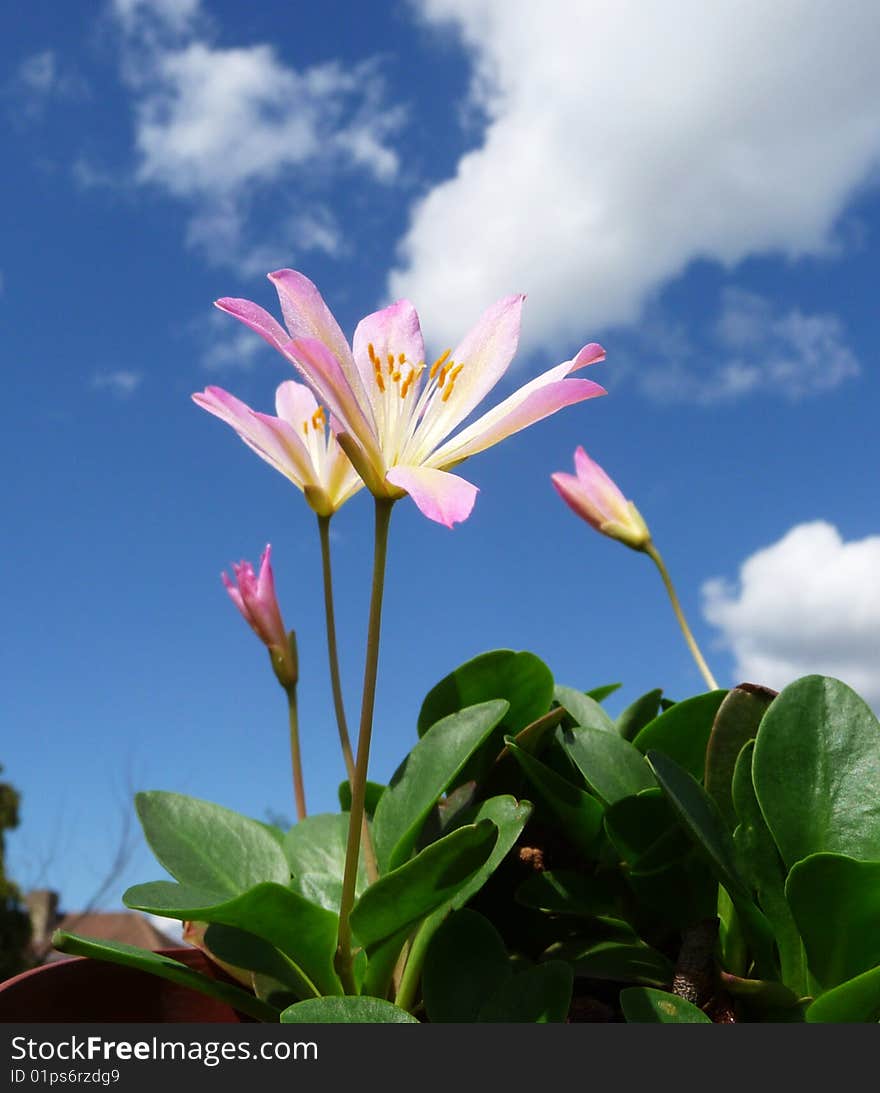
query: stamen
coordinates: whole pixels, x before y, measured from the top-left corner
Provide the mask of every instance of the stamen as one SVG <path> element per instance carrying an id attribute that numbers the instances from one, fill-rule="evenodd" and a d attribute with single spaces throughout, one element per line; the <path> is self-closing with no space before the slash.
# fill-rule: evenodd
<path id="1" fill-rule="evenodd" d="M 389 352 L 387 355 L 387 359 L 389 372 L 389 375 L 393 369 L 395 361 L 394 354 Z"/>
<path id="2" fill-rule="evenodd" d="M 406 361 L 406 357 L 404 353 L 400 353 L 398 356 L 398 362 L 401 366 L 402 365 L 407 362 Z"/>
<path id="3" fill-rule="evenodd" d="M 445 363 L 450 355 L 451 350 L 447 348 L 443 353 L 434 363 L 431 367 L 429 374 L 429 379 L 434 379 L 435 376 L 440 369 Z"/>
<path id="4" fill-rule="evenodd" d="M 383 377 L 381 370 L 377 367 L 375 372 L 375 376 L 377 384 L 381 392 L 385 392 L 385 385 Z"/>
<path id="5" fill-rule="evenodd" d="M 303 434 L 308 438 L 309 424 L 308 419 L 302 423 Z"/>
<path id="6" fill-rule="evenodd" d="M 438 379 L 438 385 L 441 389 L 443 387 L 450 370 L 453 364 L 453 360 L 449 360 L 441 369 Z"/>
<path id="7" fill-rule="evenodd" d="M 370 359 L 374 366 L 378 365 L 378 360 L 373 343 L 368 343 L 368 352 Z"/>
<path id="8" fill-rule="evenodd" d="M 398 369 L 393 372 L 392 377 L 393 382 L 398 383 L 401 377 L 401 373 Z"/>

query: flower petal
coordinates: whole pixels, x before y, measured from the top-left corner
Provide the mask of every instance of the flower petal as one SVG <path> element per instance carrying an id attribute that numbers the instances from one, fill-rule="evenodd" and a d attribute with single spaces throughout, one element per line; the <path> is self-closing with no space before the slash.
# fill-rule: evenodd
<path id="1" fill-rule="evenodd" d="M 422 466 L 395 466 L 387 474 L 387 481 L 408 493 L 419 509 L 426 517 L 451 528 L 454 523 L 464 521 L 471 513 L 478 490 L 473 484 L 455 475 L 435 469 Z"/>
<path id="2" fill-rule="evenodd" d="M 564 379 L 571 365 L 567 362 L 551 369 L 526 384 L 481 417 L 436 451 L 429 459 L 429 466 L 450 467 L 569 405 L 607 393 L 604 388 L 590 380 Z"/>
<path id="3" fill-rule="evenodd" d="M 207 387 L 203 393 L 197 393 L 192 396 L 194 402 L 232 427 L 243 441 L 262 458 L 301 489 L 307 486 L 319 486 L 309 452 L 295 431 L 285 422 L 267 415 L 258 414 L 247 405 L 219 387 Z"/>
<path id="4" fill-rule="evenodd" d="M 415 438 L 415 450 L 426 455 L 463 421 L 504 375 L 518 347 L 522 305 L 525 298 L 522 294 L 504 297 L 486 310 L 475 325 L 451 354 L 450 362 L 461 368 L 454 381 L 452 393 L 445 392 L 446 401 L 435 397 L 426 412 Z"/>
<path id="5" fill-rule="evenodd" d="M 375 378 L 376 369 L 369 351 L 370 345 L 386 377 L 397 369 L 401 370 L 404 378 L 408 375 L 409 369 L 424 363 L 424 344 L 418 316 L 414 306 L 407 300 L 401 300 L 386 308 L 367 316 L 357 326 L 353 340 L 353 356 L 361 377 L 375 408 L 381 393 Z M 402 354 L 406 360 L 399 360 Z"/>
<path id="6" fill-rule="evenodd" d="M 315 338 L 322 342 L 342 361 L 350 357 L 350 350 L 344 335 L 335 318 L 315 285 L 300 272 L 289 269 L 281 269 L 267 275 L 277 291 L 284 319 L 291 339 L 304 338 Z"/>
<path id="7" fill-rule="evenodd" d="M 318 409 L 318 404 L 312 391 L 307 385 L 290 380 L 282 382 L 277 389 L 275 402 L 277 416 L 288 423 L 296 430 L 301 430 L 304 423 L 309 422 Z"/>
<path id="8" fill-rule="evenodd" d="M 338 420 L 345 432 L 353 434 L 370 458 L 381 464 L 381 456 L 371 407 L 368 400 L 363 404 L 352 389 L 338 359 L 323 342 L 314 338 L 300 338 L 289 342 L 284 348 L 285 353 L 298 369 L 318 397 Z"/>
<path id="9" fill-rule="evenodd" d="M 597 363 L 606 359 L 606 351 L 599 343 L 589 343 L 582 348 L 576 355 L 572 361 L 569 371 L 572 372 L 592 364 Z"/>
<path id="10" fill-rule="evenodd" d="M 289 339 L 289 335 L 273 316 L 258 305 L 249 300 L 236 298 L 222 298 L 213 302 L 215 307 L 235 317 L 264 338 L 270 345 L 281 351 L 283 346 Z"/>

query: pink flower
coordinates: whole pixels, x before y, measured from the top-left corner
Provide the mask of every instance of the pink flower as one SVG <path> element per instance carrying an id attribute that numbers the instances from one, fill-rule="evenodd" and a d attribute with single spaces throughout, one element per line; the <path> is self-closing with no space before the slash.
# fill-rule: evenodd
<path id="1" fill-rule="evenodd" d="M 448 440 L 505 374 L 517 348 L 523 295 L 507 296 L 488 309 L 454 350 L 447 350 L 428 366 L 418 316 L 412 304 L 404 299 L 360 321 L 351 348 L 316 287 L 299 272 L 284 269 L 267 275 L 277 289 L 286 329 L 266 311 L 248 300 L 224 298 L 215 305 L 251 327 L 293 363 L 316 396 L 329 408 L 340 445 L 374 496 L 396 499 L 408 493 L 425 516 L 448 526 L 469 517 L 478 488 L 450 471 L 453 466 L 570 404 L 606 393 L 593 381 L 567 378 L 572 371 L 605 358 L 603 347 L 591 342 L 575 356 L 532 380 Z"/>
<path id="2" fill-rule="evenodd" d="M 275 592 L 274 578 L 271 566 L 271 545 L 267 545 L 261 557 L 259 576 L 255 575 L 251 562 L 243 561 L 232 566 L 237 583 L 237 587 L 224 571 L 221 577 L 230 597 L 253 630 L 270 651 L 275 672 L 283 686 L 288 687 L 297 683 L 297 668 L 288 634 L 283 623 Z"/>
<path id="3" fill-rule="evenodd" d="M 613 481 L 600 466 L 588 457 L 583 447 L 578 447 L 574 455 L 576 475 L 558 472 L 551 475 L 551 479 L 558 492 L 574 512 L 601 533 L 624 543 L 634 549 L 641 550 L 651 541 L 650 531 L 633 503 L 627 500 Z"/>
<path id="4" fill-rule="evenodd" d="M 250 448 L 302 490 L 309 504 L 319 516 L 330 516 L 362 486 L 362 482 L 327 426 L 326 415 L 307 386 L 287 380 L 276 391 L 276 416 L 259 413 L 221 388 L 213 386 L 191 396 L 197 404 L 230 425 Z"/>

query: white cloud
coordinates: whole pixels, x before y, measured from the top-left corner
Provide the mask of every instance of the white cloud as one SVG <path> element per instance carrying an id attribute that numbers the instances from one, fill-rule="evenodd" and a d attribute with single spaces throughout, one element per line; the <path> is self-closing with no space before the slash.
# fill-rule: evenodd
<path id="1" fill-rule="evenodd" d="M 822 253 L 830 247 L 836 219 L 854 191 L 877 169 L 880 147 L 880 10 L 872 0 L 842 4 L 827 0 L 716 0 L 586 2 L 582 0 L 412 0 L 430 27 L 453 27 L 474 57 L 473 99 L 486 115 L 483 144 L 461 158 L 454 176 L 438 184 L 416 205 L 388 286 L 391 297 L 407 295 L 417 302 L 438 342 L 453 340 L 481 306 L 510 291 L 529 292 L 523 345 L 586 341 L 607 325 L 635 321 L 651 294 L 698 257 L 733 265 L 749 255 Z M 749 374 L 729 376 L 731 386 L 750 384 Z"/>
<path id="2" fill-rule="evenodd" d="M 837 529 L 823 520 L 795 526 L 776 542 L 748 557 L 740 568 L 738 586 L 716 577 L 703 585 L 704 617 L 721 631 L 723 644 L 734 653 L 737 679 L 768 685 L 778 689 L 799 676 L 817 672 L 842 679 L 876 707 L 880 707 L 880 674 L 877 669 L 880 646 L 880 534 L 845 543 Z"/>
<path id="3" fill-rule="evenodd" d="M 128 370 L 119 370 L 115 371 L 95 373 L 91 381 L 93 389 L 108 391 L 121 398 L 126 398 L 132 395 L 142 382 L 144 377 L 142 373 Z"/>
<path id="4" fill-rule="evenodd" d="M 351 65 L 330 61 L 299 69 L 286 64 L 268 43 L 221 49 L 210 41 L 197 3 L 116 0 L 117 16 L 125 44 L 123 75 L 134 97 L 136 182 L 158 188 L 188 204 L 193 210 L 186 234 L 187 242 L 214 264 L 233 266 L 248 276 L 254 271 L 255 253 L 262 257 L 270 250 L 289 264 L 291 251 L 320 250 L 327 254 L 339 254 L 340 237 L 335 223 L 314 191 L 340 174 L 352 174 L 385 185 L 395 180 L 400 164 L 390 140 L 403 123 L 403 111 L 385 105 L 385 79 L 374 60 Z M 284 195 L 277 199 L 283 224 L 273 230 L 272 243 L 254 242 L 253 209 L 273 186 Z M 284 217 L 283 208 L 296 206 L 296 213 Z"/>
<path id="5" fill-rule="evenodd" d="M 48 48 L 29 55 L 20 61 L 11 79 L 5 83 L 3 91 L 10 105 L 10 112 L 13 122 L 19 124 L 33 122 L 41 118 L 52 101 L 81 99 L 88 96 L 88 88 L 86 82 L 73 68 L 60 62 L 56 51 Z"/>
<path id="6" fill-rule="evenodd" d="M 642 347 L 637 381 L 644 392 L 664 402 L 694 402 L 706 404 L 727 401 L 752 393 L 775 394 L 792 401 L 827 392 L 860 373 L 860 365 L 847 340 L 841 319 L 832 313 L 807 314 L 797 308 L 779 312 L 765 297 L 735 287 L 723 291 L 719 316 L 710 328 L 701 330 L 696 322 L 687 330 L 656 316 L 646 323 L 638 341 Z"/>
<path id="7" fill-rule="evenodd" d="M 234 327 L 226 321 L 228 317 L 213 309 L 206 320 L 201 320 L 194 324 L 195 328 L 202 331 L 205 344 L 201 357 L 202 364 L 206 369 L 214 371 L 235 369 L 240 370 L 250 369 L 258 357 L 269 351 L 263 339 L 254 338 L 251 331 L 238 324 Z"/>

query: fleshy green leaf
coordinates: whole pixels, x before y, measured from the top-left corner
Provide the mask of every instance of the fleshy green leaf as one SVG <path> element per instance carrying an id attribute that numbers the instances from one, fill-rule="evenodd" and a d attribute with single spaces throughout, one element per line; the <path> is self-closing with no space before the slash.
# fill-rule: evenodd
<path id="1" fill-rule="evenodd" d="M 648 987 L 632 987 L 621 990 L 620 997 L 621 1008 L 628 1023 L 712 1023 L 709 1017 L 701 1010 L 685 999 L 674 994 Z"/>
<path id="2" fill-rule="evenodd" d="M 707 745 L 716 714 L 727 693 L 723 690 L 715 690 L 676 703 L 645 726 L 634 738 L 633 743 L 643 754 L 653 749 L 668 756 L 698 780 L 703 777 Z"/>
<path id="3" fill-rule="evenodd" d="M 328 994 L 341 993 L 342 989 L 333 965 L 338 925 L 337 915 L 308 901 L 287 887 L 272 883 L 260 884 L 239 896 L 225 902 L 213 902 L 209 894 L 188 886 L 159 881 L 130 887 L 123 895 L 123 902 L 130 908 L 181 920 L 193 920 L 232 926 L 260 937 L 271 943 L 294 962 L 315 988 L 315 993 Z"/>
<path id="4" fill-rule="evenodd" d="M 617 730 L 614 722 L 596 699 L 592 698 L 586 693 L 570 687 L 558 685 L 554 688 L 553 697 L 558 704 L 567 711 L 576 725 L 617 734 Z"/>
<path id="5" fill-rule="evenodd" d="M 643 694 L 627 707 L 618 717 L 615 722 L 616 728 L 620 736 L 630 741 L 652 720 L 658 715 L 662 693 L 662 689 L 658 688 Z"/>
<path id="6" fill-rule="evenodd" d="M 502 984 L 480 1010 L 478 1021 L 497 1023 L 564 1023 L 570 1007 L 573 983 L 572 971 L 568 965 L 561 961 L 551 960 L 516 974 Z"/>
<path id="7" fill-rule="evenodd" d="M 705 790 L 715 802 L 729 830 L 733 831 L 738 820 L 733 806 L 731 785 L 738 756 L 746 743 L 755 738 L 761 720 L 777 692 L 751 684 L 744 684 L 731 689 L 723 700 L 715 717 L 707 746 L 704 777 Z"/>
<path id="8" fill-rule="evenodd" d="M 656 781 L 643 755 L 631 744 L 620 736 L 599 729 L 576 726 L 574 728 L 557 730 L 557 738 L 568 755 L 580 771 L 590 788 L 607 804 L 638 794 L 642 790 L 656 786 Z"/>
<path id="9" fill-rule="evenodd" d="M 428 948 L 424 963 L 422 983 L 423 996 L 428 1017 L 432 1023 L 453 1022 L 469 1023 L 476 1021 L 483 1005 L 503 986 L 513 973 L 504 942 L 489 920 L 476 912 L 465 908 L 450 915 L 437 930 Z"/>
<path id="10" fill-rule="evenodd" d="M 381 798 L 373 820 L 373 840 L 380 872 L 392 871 L 408 859 L 413 849 L 422 826 L 438 799 L 461 771 L 470 756 L 507 713 L 509 704 L 503 700 L 492 700 L 454 713 L 433 725 L 415 746 L 404 761 Z"/>
<path id="11" fill-rule="evenodd" d="M 507 738 L 505 742 L 536 792 L 537 797 L 549 813 L 555 817 L 568 839 L 585 853 L 592 854 L 595 848 L 595 840 L 602 826 L 603 809 L 598 800 L 572 784 L 543 763 L 516 746 L 512 739 Z"/>
<path id="12" fill-rule="evenodd" d="M 880 724 L 866 703 L 847 685 L 833 678 L 814 675 L 798 679 L 779 694 L 766 714 L 759 729 L 753 763 L 753 779 L 761 810 L 788 867 L 814 853 L 835 852 L 863 860 L 880 860 Z"/>
<path id="13" fill-rule="evenodd" d="M 424 700 L 418 718 L 418 732 L 421 737 L 438 721 L 467 707 L 499 699 L 507 700 L 509 707 L 504 717 L 504 731 L 513 735 L 548 711 L 553 695 L 553 677 L 547 665 L 532 653 L 501 649 L 482 654 L 462 664 L 432 688 Z"/>
<path id="14" fill-rule="evenodd" d="M 880 964 L 880 862 L 863 862 L 838 854 L 819 853 L 799 862 L 791 869 L 786 886 L 786 895 L 805 946 L 809 968 L 823 988 L 829 989 L 858 976 Z"/>
<path id="15" fill-rule="evenodd" d="M 752 780 L 752 758 L 755 744 L 752 740 L 742 749 L 732 780 L 732 803 L 740 821 L 734 839 L 742 874 L 757 894 L 758 901 L 773 930 L 779 955 L 783 982 L 800 996 L 807 993 L 806 965 L 803 945 L 785 895 L 786 871 L 757 801 Z"/>
<path id="16" fill-rule="evenodd" d="M 383 784 L 373 782 L 368 780 L 365 787 L 365 811 L 368 818 L 372 819 L 379 801 L 386 788 Z M 338 798 L 342 811 L 349 812 L 351 808 L 351 788 L 349 783 L 346 779 L 338 786 Z"/>
<path id="17" fill-rule="evenodd" d="M 554 951 L 554 955 L 564 956 L 570 963 L 576 976 L 595 979 L 641 983 L 664 987 L 672 982 L 674 967 L 671 961 L 660 952 L 641 942 L 619 941 L 611 940 L 579 947 L 573 944 L 567 944 Z"/>
<path id="18" fill-rule="evenodd" d="M 634 796 L 621 798 L 606 810 L 604 821 L 606 832 L 623 860 L 633 869 L 643 872 L 650 872 L 665 868 L 686 856 L 691 850 L 692 842 L 682 829 L 670 804 L 655 782 L 655 787 L 643 791 Z"/>
<path id="19" fill-rule="evenodd" d="M 285 850 L 291 874 L 290 886 L 305 898 L 318 905 L 338 913 L 346 853 L 349 822 L 349 813 L 325 813 L 304 818 L 291 828 L 285 838 Z M 358 895 L 367 885 L 365 868 L 361 856 L 358 872 L 357 890 Z"/>
<path id="20" fill-rule="evenodd" d="M 807 1023 L 877 1023 L 880 1018 L 880 967 L 876 967 L 843 983 L 815 999 L 806 1010 L 805 1019 Z"/>
<path id="21" fill-rule="evenodd" d="M 754 953 L 760 974 L 770 978 L 775 967 L 772 931 L 766 919 L 753 902 L 749 889 L 740 872 L 733 840 L 715 804 L 695 778 L 666 755 L 651 751 L 647 755 L 659 783 L 683 827 L 692 838 L 719 882 L 727 891 L 741 919 Z"/>
<path id="22" fill-rule="evenodd" d="M 286 1024 L 304 1023 L 309 1024 L 332 1023 L 418 1023 L 417 1019 L 406 1011 L 385 1000 L 362 995 L 358 996 L 331 997 L 311 999 L 297 1003 L 282 1012 L 280 1016 L 281 1023 Z"/>
<path id="23" fill-rule="evenodd" d="M 252 994 L 231 984 L 212 979 L 169 957 L 118 942 L 90 939 L 57 930 L 52 939 L 53 948 L 70 955 L 88 957 L 140 970 L 193 989 L 227 1004 L 234 1009 L 262 1021 L 278 1021 L 278 1011 Z"/>
<path id="24" fill-rule="evenodd" d="M 204 942 L 212 956 L 225 963 L 277 981 L 298 999 L 310 997 L 317 993 L 314 987 L 293 962 L 270 943 L 262 938 L 237 928 L 215 923 L 209 925 L 205 933 Z"/>
<path id="25" fill-rule="evenodd" d="M 490 856 L 498 838 L 498 827 L 488 819 L 476 824 L 462 827 L 427 847 L 415 857 L 378 880 L 365 891 L 352 910 L 350 922 L 359 942 L 368 950 L 409 923 L 414 923 L 456 895 L 481 868 Z"/>
<path id="26" fill-rule="evenodd" d="M 262 882 L 289 883 L 289 866 L 280 845 L 261 823 L 210 802 L 171 792 L 151 791 L 138 793 L 135 798 L 136 808 L 147 841 L 160 863 L 178 881 L 210 893 L 214 903 L 236 896 Z"/>
<path id="27" fill-rule="evenodd" d="M 616 918 L 619 913 L 619 891 L 607 876 L 591 876 L 577 870 L 548 870 L 530 875 L 518 888 L 515 896 L 517 903 L 547 912 L 593 918 Z"/>

